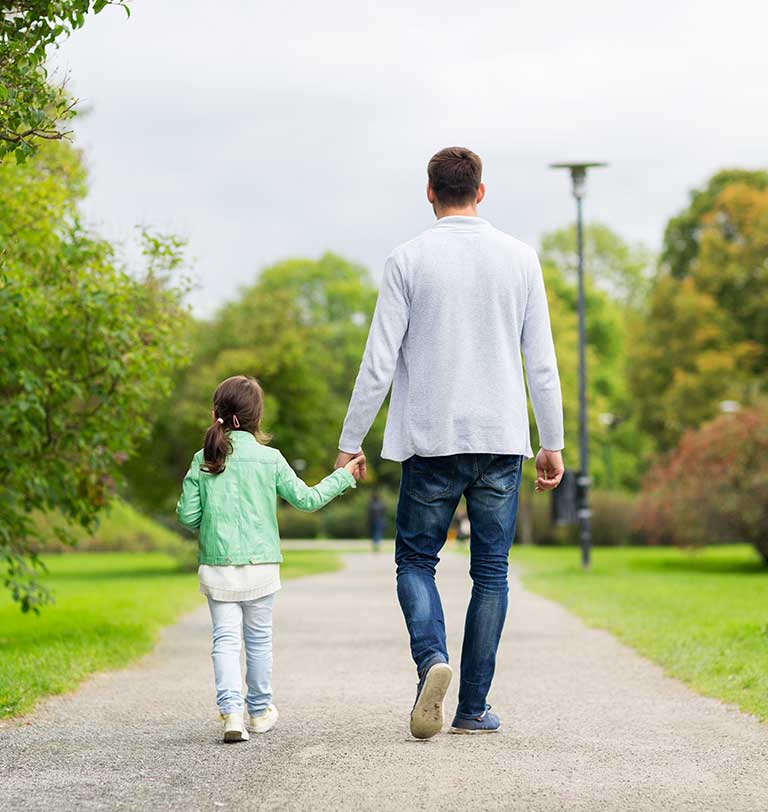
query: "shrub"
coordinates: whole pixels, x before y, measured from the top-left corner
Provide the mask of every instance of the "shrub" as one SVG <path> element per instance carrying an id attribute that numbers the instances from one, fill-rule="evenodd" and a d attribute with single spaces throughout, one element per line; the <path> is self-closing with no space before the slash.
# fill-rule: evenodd
<path id="1" fill-rule="evenodd" d="M 364 539 L 369 537 L 368 512 L 368 504 L 371 494 L 371 488 L 362 486 L 315 513 L 305 513 L 286 506 L 280 508 L 278 514 L 281 537 L 288 539 L 312 539 L 322 537 L 334 539 Z M 393 536 L 396 496 L 388 491 L 380 490 L 381 496 L 387 506 L 387 519 L 385 529 L 385 536 Z"/>
<path id="2" fill-rule="evenodd" d="M 197 545 L 196 534 L 172 526 L 168 526 L 140 513 L 128 503 L 117 498 L 101 514 L 98 526 L 92 533 L 77 525 L 69 525 L 67 528 L 71 543 L 62 542 L 55 529 L 62 525 L 62 517 L 57 514 L 36 514 L 34 518 L 37 542 L 34 547 L 34 553 L 66 553 L 74 550 L 78 552 L 162 552 L 173 557 L 184 572 L 194 570 L 197 566 Z"/>
<path id="3" fill-rule="evenodd" d="M 516 536 L 519 542 L 522 533 L 523 523 L 529 521 L 531 533 L 531 540 L 534 544 L 547 546 L 560 545 L 575 543 L 573 528 L 569 526 L 555 525 L 551 519 L 551 495 L 527 493 L 521 494 Z"/>
<path id="4" fill-rule="evenodd" d="M 328 507 L 323 514 L 323 535 L 334 539 L 363 539 L 369 536 L 367 509 L 364 499 L 350 499 Z"/>
<path id="5" fill-rule="evenodd" d="M 321 534 L 321 513 L 308 513 L 286 506 L 280 508 L 278 512 L 278 521 L 281 537 L 288 539 L 315 539 Z"/>
<path id="6" fill-rule="evenodd" d="M 323 535 L 330 538 L 347 539 L 366 539 L 370 537 L 370 531 L 368 515 L 368 504 L 371 497 L 371 488 L 360 487 L 353 493 L 349 494 L 342 499 L 334 502 L 322 511 L 322 521 Z M 395 515 L 397 499 L 396 495 L 388 491 L 382 489 L 379 494 L 387 507 L 384 532 L 384 537 L 394 537 L 395 529 Z"/>
<path id="7" fill-rule="evenodd" d="M 591 496 L 592 519 L 591 524 L 593 544 L 597 546 L 622 546 L 645 543 L 645 538 L 635 526 L 638 500 L 637 496 L 631 494 L 602 491 L 596 491 Z"/>
<path id="8" fill-rule="evenodd" d="M 75 524 L 67 528 L 77 549 L 81 552 L 136 552 L 165 551 L 176 543 L 186 543 L 179 533 L 138 512 L 128 503 L 117 498 L 101 514 L 98 525 L 92 533 Z M 34 550 L 38 553 L 60 553 L 69 551 L 74 546 L 60 540 L 55 530 L 62 522 L 61 516 L 57 514 L 37 514 L 35 518 L 36 532 L 38 539 Z"/>
<path id="9" fill-rule="evenodd" d="M 645 539 L 635 524 L 637 508 L 637 497 L 624 493 L 600 491 L 590 492 L 592 543 L 596 546 L 622 546 L 632 544 L 643 544 Z M 533 543 L 539 545 L 563 545 L 579 543 L 579 532 L 578 525 L 554 525 L 551 520 L 551 496 L 526 494 L 521 498 L 521 511 L 518 521 L 517 539 L 520 541 L 522 522 L 529 521 Z"/>
<path id="10" fill-rule="evenodd" d="M 669 540 L 680 545 L 697 546 L 709 543 L 747 542 L 753 544 L 768 565 L 768 408 L 763 405 L 730 414 L 724 414 L 696 429 L 688 430 L 674 450 L 659 459 L 646 476 L 636 526 L 654 542 Z"/>

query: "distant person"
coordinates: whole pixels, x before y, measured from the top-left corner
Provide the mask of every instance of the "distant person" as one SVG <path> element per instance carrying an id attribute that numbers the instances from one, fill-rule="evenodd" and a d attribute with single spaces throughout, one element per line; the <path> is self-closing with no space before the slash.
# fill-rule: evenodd
<path id="1" fill-rule="evenodd" d="M 256 379 L 240 375 L 228 378 L 219 385 L 213 397 L 212 424 L 205 437 L 204 448 L 195 454 L 185 480 L 176 513 L 181 524 L 199 529 L 199 589 L 208 599 L 212 623 L 213 645 L 212 653 L 217 703 L 224 722 L 224 742 L 246 741 L 251 733 L 266 733 L 275 726 L 279 713 L 272 701 L 272 617 L 274 594 L 281 588 L 279 566 L 282 560 L 276 513 L 278 495 L 300 510 L 315 511 L 354 485 L 362 457 L 354 457 L 312 488 L 299 479 L 278 450 L 262 444 L 268 439 L 260 431 L 264 395 Z M 240 654 L 243 636 L 245 641 L 248 722 L 244 722 Z"/>
<path id="2" fill-rule="evenodd" d="M 369 500 L 368 509 L 369 529 L 374 551 L 378 551 L 383 536 L 386 519 L 386 506 L 381 497 L 380 492 L 376 489 Z"/>
<path id="3" fill-rule="evenodd" d="M 469 540 L 471 532 L 471 526 L 468 515 L 465 509 L 462 508 L 457 512 L 455 520 L 456 526 L 456 540 L 463 545 L 465 543 Z"/>
<path id="4" fill-rule="evenodd" d="M 359 456 L 362 443 L 392 384 L 382 457 L 403 463 L 396 524 L 397 593 L 408 629 L 419 682 L 409 728 L 416 738 L 429 738 L 443 726 L 443 702 L 451 677 L 442 608 L 434 573 L 455 510 L 463 494 L 472 528 L 470 573 L 473 583 L 462 648 L 459 699 L 451 730 L 459 734 L 497 731 L 501 721 L 486 702 L 494 674 L 497 648 L 506 616 L 508 596 L 508 554 L 514 535 L 522 460 L 532 456 L 522 358 L 542 446 L 536 457 L 537 490 L 555 489 L 562 476 L 563 423 L 560 385 L 541 268 L 535 251 L 476 215 L 485 194 L 480 157 L 468 149 L 456 147 L 440 150 L 428 163 L 427 198 L 438 220 L 431 228 L 395 249 L 387 260 L 369 335 L 339 443 L 338 468 Z"/>

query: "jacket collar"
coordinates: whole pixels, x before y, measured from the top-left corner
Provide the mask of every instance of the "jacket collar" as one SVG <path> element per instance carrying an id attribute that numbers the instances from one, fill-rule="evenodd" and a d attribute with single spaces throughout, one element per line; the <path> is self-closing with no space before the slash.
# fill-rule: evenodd
<path id="1" fill-rule="evenodd" d="M 233 443 L 257 443 L 255 436 L 251 433 L 243 430 L 233 430 L 228 431 L 228 435 Z"/>

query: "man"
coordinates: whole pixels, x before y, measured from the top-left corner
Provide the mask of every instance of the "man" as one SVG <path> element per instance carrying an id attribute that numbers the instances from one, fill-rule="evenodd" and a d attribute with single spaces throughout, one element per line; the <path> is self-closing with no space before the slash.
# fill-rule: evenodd
<path id="1" fill-rule="evenodd" d="M 388 258 L 362 362 L 340 438 L 337 467 L 356 455 L 389 389 L 393 387 L 381 456 L 403 463 L 396 522 L 397 589 L 420 681 L 410 723 L 413 736 L 427 739 L 442 730 L 444 697 L 451 679 L 442 606 L 435 582 L 435 570 L 456 506 L 464 494 L 471 527 L 471 577 L 474 584 L 465 622 L 458 707 L 450 730 L 457 733 L 493 732 L 501 722 L 486 703 L 508 602 L 508 558 L 516 521 L 522 458 L 532 458 L 521 350 L 542 448 L 536 457 L 537 491 L 554 489 L 562 478 L 563 430 L 561 392 L 541 267 L 534 249 L 497 230 L 476 214 L 485 194 L 480 157 L 465 148 L 446 148 L 435 154 L 428 164 L 427 197 L 438 219 L 434 227 L 399 247 Z"/>

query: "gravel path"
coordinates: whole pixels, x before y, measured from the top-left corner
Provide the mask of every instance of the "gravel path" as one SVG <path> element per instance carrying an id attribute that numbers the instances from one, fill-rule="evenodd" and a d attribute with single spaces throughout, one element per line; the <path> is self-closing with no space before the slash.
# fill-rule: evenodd
<path id="1" fill-rule="evenodd" d="M 154 653 L 126 671 L 98 675 L 72 694 L 47 700 L 32 717 L 0 727 L 0 810 L 237 810 L 586 810 L 590 811 L 768 810 L 768 726 L 717 702 L 695 695 L 604 633 L 589 629 L 561 608 L 513 585 L 508 622 L 491 701 L 505 722 L 502 734 L 478 737 L 441 735 L 422 743 L 408 737 L 407 718 L 415 687 L 404 625 L 396 603 L 391 556 L 362 553 L 347 555 L 345 571 L 288 582 L 276 604 L 275 700 L 283 714 L 275 731 L 240 745 L 222 745 L 213 700 L 207 609 L 203 606 L 164 633 Z M 446 553 L 440 573 L 454 660 L 458 661 L 460 632 L 469 585 L 466 557 Z M 454 679 L 448 707 L 453 708 L 457 685 Z"/>

